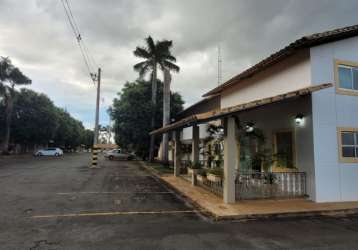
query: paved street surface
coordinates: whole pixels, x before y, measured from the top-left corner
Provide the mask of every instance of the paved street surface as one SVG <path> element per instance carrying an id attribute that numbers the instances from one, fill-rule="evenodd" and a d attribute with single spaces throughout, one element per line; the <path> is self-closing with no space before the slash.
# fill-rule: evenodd
<path id="1" fill-rule="evenodd" d="M 28 156 L 17 158 L 0 158 L 0 249 L 7 249 L 358 249 L 358 217 L 313 219 L 235 222 L 213 222 L 199 215 L 187 204 L 140 167 L 139 163 L 123 161 L 106 162 L 101 169 L 88 169 L 90 154 L 75 154 L 57 158 L 33 158 Z"/>

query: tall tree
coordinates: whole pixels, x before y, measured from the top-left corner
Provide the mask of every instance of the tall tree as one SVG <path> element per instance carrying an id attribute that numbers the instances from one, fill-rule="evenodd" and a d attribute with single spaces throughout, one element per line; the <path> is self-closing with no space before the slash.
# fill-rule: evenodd
<path id="1" fill-rule="evenodd" d="M 46 95 L 39 93 L 27 88 L 23 88 L 19 90 L 14 90 L 13 107 L 11 122 L 11 142 L 21 146 L 19 149 L 24 152 L 34 149 L 36 145 L 46 145 L 50 143 L 55 146 L 70 150 L 75 149 L 81 145 L 87 148 L 91 147 L 93 143 L 93 131 L 84 129 L 83 123 L 72 117 L 65 109 L 56 107 L 50 99 Z M 2 98 L 0 96 L 0 141 L 3 141 L 5 133 L 5 122 L 6 118 L 5 110 L 6 108 L 4 102 L 1 102 Z"/>
<path id="2" fill-rule="evenodd" d="M 53 140 L 56 132 L 59 128 L 59 124 L 60 116 L 56 108 L 51 100 L 46 95 L 38 93 L 30 89 L 23 88 L 18 93 L 16 90 L 14 101 L 11 130 L 12 132 L 11 141 L 17 144 L 22 144 L 28 146 L 37 144 L 46 145 L 51 140 Z"/>
<path id="3" fill-rule="evenodd" d="M 164 69 L 164 76 L 163 97 L 163 127 L 169 124 L 170 122 L 170 89 L 171 77 L 170 73 L 168 69 Z M 165 165 L 166 163 L 167 165 L 169 158 L 168 160 L 169 144 L 169 135 L 168 133 L 164 133 L 162 137 L 162 145 L 161 158 Z"/>
<path id="4" fill-rule="evenodd" d="M 153 116 L 150 105 L 151 103 L 151 82 L 139 80 L 131 83 L 126 83 L 124 87 L 120 93 L 118 93 L 118 97 L 114 99 L 113 104 L 110 110 L 111 119 L 114 121 L 113 128 L 116 143 L 122 148 L 135 152 L 139 156 L 144 158 L 148 157 L 149 147 L 149 133 L 151 130 L 151 118 L 154 116 L 156 123 L 160 123 L 163 118 L 162 106 L 159 106 Z M 183 101 L 181 97 L 178 93 L 171 93 L 171 99 L 170 112 L 174 115 L 183 110 Z M 158 80 L 158 103 L 162 104 L 163 100 L 162 99 L 163 84 Z M 159 143 L 156 140 L 156 145 Z"/>
<path id="5" fill-rule="evenodd" d="M 2 153 L 8 153 L 10 137 L 10 132 L 14 100 L 15 96 L 15 86 L 22 85 L 31 84 L 31 80 L 26 76 L 16 67 L 12 63 L 10 59 L 5 57 L 0 57 L 0 94 L 4 103 L 5 109 L 5 132 L 4 139 L 2 147 Z"/>
<path id="6" fill-rule="evenodd" d="M 141 80 L 149 71 L 151 75 L 151 79 L 152 87 L 151 96 L 152 114 L 154 114 L 157 107 L 157 71 L 158 65 L 160 70 L 164 72 L 165 68 L 170 71 L 179 72 L 180 68 L 173 63 L 176 62 L 176 58 L 172 55 L 170 50 L 172 46 L 172 41 L 167 40 L 157 41 L 155 43 L 150 35 L 149 37 L 145 39 L 146 47 L 137 46 L 134 52 L 134 55 L 145 60 L 141 62 L 134 65 L 134 70 L 138 72 Z M 150 148 L 149 157 L 151 161 L 154 159 L 154 147 L 155 141 L 152 135 L 150 142 Z M 153 130 L 156 126 L 154 115 L 151 118 L 151 127 Z"/>

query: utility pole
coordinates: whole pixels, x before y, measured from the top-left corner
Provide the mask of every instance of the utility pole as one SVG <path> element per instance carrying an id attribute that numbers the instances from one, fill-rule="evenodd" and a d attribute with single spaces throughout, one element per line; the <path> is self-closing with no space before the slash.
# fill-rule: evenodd
<path id="1" fill-rule="evenodd" d="M 98 68 L 97 81 L 97 90 L 96 107 L 95 121 L 94 136 L 94 145 L 98 144 L 99 128 L 99 114 L 100 96 L 100 92 L 101 74 L 101 68 Z"/>
<path id="2" fill-rule="evenodd" d="M 222 80 L 222 62 L 221 51 L 221 47 L 219 44 L 218 49 L 218 63 L 217 61 L 218 65 L 217 64 L 218 68 L 218 74 L 217 72 L 218 76 L 216 77 L 218 77 L 217 82 L 218 80 L 218 85 L 220 85 Z"/>
<path id="3" fill-rule="evenodd" d="M 98 73 L 96 78 L 97 82 L 97 89 L 96 108 L 95 120 L 94 137 L 94 143 L 92 153 L 92 161 L 91 168 L 95 168 L 98 167 L 97 160 L 98 162 L 98 151 L 97 147 L 99 134 L 99 114 L 100 96 L 100 92 L 101 74 L 101 68 L 98 68 Z"/>

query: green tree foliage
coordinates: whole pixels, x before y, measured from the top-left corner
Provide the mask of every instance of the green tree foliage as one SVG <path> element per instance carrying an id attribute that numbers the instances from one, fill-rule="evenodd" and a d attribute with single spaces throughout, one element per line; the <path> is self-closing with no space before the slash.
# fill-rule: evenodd
<path id="1" fill-rule="evenodd" d="M 163 98 L 162 100 L 163 84 L 158 81 L 158 104 L 156 109 L 154 109 L 151 100 L 151 82 L 139 80 L 135 82 L 126 83 L 122 90 L 114 100 L 110 112 L 114 125 L 115 139 L 117 144 L 122 148 L 135 152 L 139 156 L 144 157 L 148 155 L 150 138 L 148 133 L 152 130 L 151 125 L 151 118 L 154 117 L 156 121 L 156 124 L 161 124 L 162 116 L 163 115 L 162 108 Z M 178 93 L 171 93 L 171 113 L 174 116 L 183 109 L 183 101 L 181 97 Z M 160 140 L 156 141 L 158 145 Z"/>
<path id="2" fill-rule="evenodd" d="M 157 69 L 158 65 L 161 71 L 169 73 L 168 71 L 179 72 L 180 68 L 173 62 L 176 62 L 176 58 L 171 54 L 172 41 L 166 40 L 158 41 L 154 42 L 154 41 L 151 36 L 145 39 L 146 43 L 146 47 L 137 46 L 134 52 L 134 55 L 140 58 L 145 60 L 134 65 L 134 70 L 139 72 L 140 79 L 143 79 L 147 72 L 150 72 L 151 76 L 151 80 L 152 86 L 151 96 L 152 106 L 156 107 L 157 101 L 157 90 L 158 86 L 157 81 Z M 170 84 L 169 82 L 165 82 L 167 91 L 164 92 L 166 102 L 165 105 L 166 109 L 164 109 L 165 113 L 164 116 L 163 125 L 169 124 L 169 116 L 170 114 L 167 109 L 169 109 L 169 102 Z M 152 137 L 150 148 L 150 160 L 154 160 L 154 140 Z M 168 137 L 163 135 L 163 141 L 166 151 L 168 148 Z M 151 117 L 151 124 L 152 128 L 155 128 L 157 123 L 155 117 Z"/>
<path id="3" fill-rule="evenodd" d="M 31 80 L 21 72 L 18 68 L 14 66 L 9 58 L 5 57 L 0 57 L 0 102 L 4 105 L 5 109 L 4 108 L 5 117 L 4 136 L 2 144 L 2 151 L 5 155 L 8 153 L 11 131 L 11 126 L 13 110 L 14 103 L 16 96 L 15 86 L 31 84 Z"/>
<path id="4" fill-rule="evenodd" d="M 15 91 L 14 94 L 15 98 L 12 115 L 11 134 L 11 143 L 31 146 L 37 144 L 47 144 L 51 141 L 56 146 L 66 149 L 72 149 L 78 146 L 83 145 L 88 148 L 92 146 L 93 142 L 93 131 L 85 129 L 81 122 L 75 119 L 66 111 L 55 106 L 51 100 L 46 95 L 41 94 L 29 89 L 22 89 L 19 91 Z M 4 104 L 0 104 L 0 142 L 4 137 L 4 130 L 6 117 L 2 111 L 6 108 Z"/>
<path id="5" fill-rule="evenodd" d="M 84 138 L 89 135 L 84 134 L 87 133 L 84 128 L 81 122 L 73 118 L 67 111 L 60 108 L 56 108 L 56 111 L 59 117 L 58 126 L 56 133 L 54 137 L 54 142 L 63 148 L 76 148 L 82 144 L 87 146 L 85 147 L 90 147 L 93 143 L 93 137 L 90 139 L 92 140 L 89 144 L 88 138 Z"/>
<path id="6" fill-rule="evenodd" d="M 11 128 L 12 134 L 12 141 L 16 143 L 33 144 L 31 143 L 41 144 L 47 144 L 50 137 L 51 140 L 54 137 L 58 127 L 59 117 L 54 106 L 52 101 L 48 97 L 43 94 L 39 94 L 29 89 L 22 89 L 16 93 L 16 99 L 14 103 L 14 108 L 12 116 L 12 124 Z"/>
<path id="7" fill-rule="evenodd" d="M 94 131 L 89 129 L 85 129 L 83 132 L 82 137 L 82 143 L 87 149 L 92 147 L 94 138 Z"/>

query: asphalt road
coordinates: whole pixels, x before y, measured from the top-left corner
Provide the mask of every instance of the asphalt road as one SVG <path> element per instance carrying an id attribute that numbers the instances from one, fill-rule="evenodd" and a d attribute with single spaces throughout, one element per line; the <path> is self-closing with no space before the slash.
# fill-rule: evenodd
<path id="1" fill-rule="evenodd" d="M 143 169 L 135 162 L 117 161 L 113 162 L 105 161 L 100 169 L 88 169 L 89 154 L 75 154 L 57 158 L 39 158 L 25 157 L 0 159 L 0 249 L 206 249 L 358 249 L 358 217 L 301 219 L 291 219 L 268 221 L 224 222 L 217 223 L 198 215 L 195 210 Z"/>

